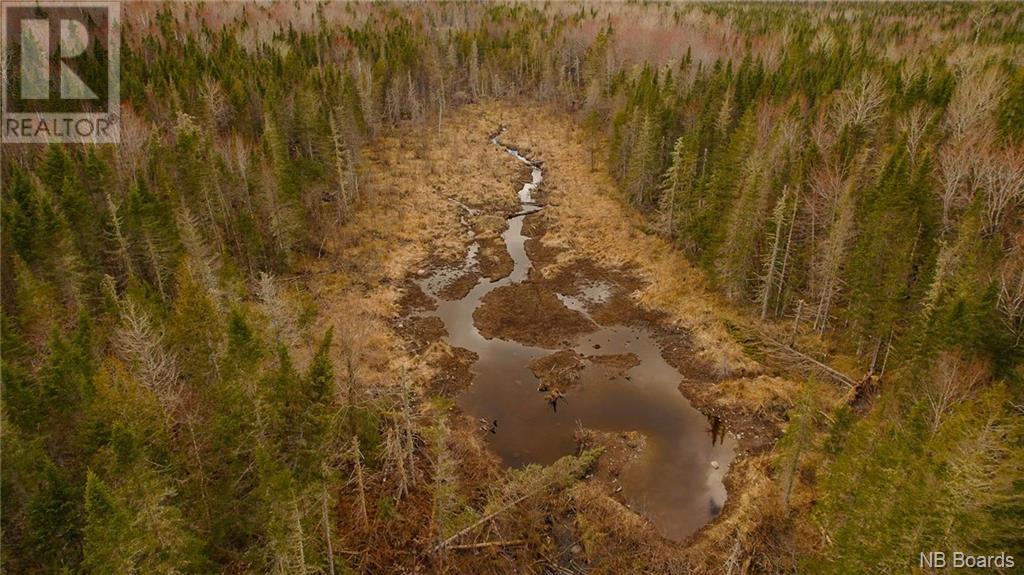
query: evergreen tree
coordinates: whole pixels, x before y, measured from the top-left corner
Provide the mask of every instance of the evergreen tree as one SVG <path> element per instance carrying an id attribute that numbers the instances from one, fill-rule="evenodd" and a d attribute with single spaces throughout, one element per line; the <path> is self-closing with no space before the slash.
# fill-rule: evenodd
<path id="1" fill-rule="evenodd" d="M 657 202 L 657 177 L 662 173 L 661 166 L 661 150 L 662 140 L 661 129 L 655 114 L 645 110 L 641 116 L 638 133 L 629 158 L 628 168 L 626 174 L 626 186 L 632 202 L 639 207 L 646 208 Z"/>
<path id="2" fill-rule="evenodd" d="M 674 145 L 670 167 L 663 176 L 662 206 L 661 210 L 665 228 L 670 240 L 675 238 L 680 229 L 687 230 L 692 217 L 692 212 L 696 207 L 696 200 L 694 192 L 694 182 L 698 160 L 695 148 L 696 138 L 692 136 L 680 136 Z"/>

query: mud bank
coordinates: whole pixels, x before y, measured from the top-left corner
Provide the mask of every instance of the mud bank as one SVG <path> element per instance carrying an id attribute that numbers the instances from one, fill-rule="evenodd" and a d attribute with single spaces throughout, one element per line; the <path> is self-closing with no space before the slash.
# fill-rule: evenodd
<path id="1" fill-rule="evenodd" d="M 547 464 L 586 445 L 604 445 L 607 455 L 598 470 L 598 478 L 617 499 L 651 521 L 662 536 L 681 541 L 719 514 L 726 500 L 725 478 L 737 444 L 719 420 L 709 420 L 680 393 L 679 386 L 687 377 L 707 373 L 700 361 L 683 359 L 688 346 L 684 336 L 661 323 L 662 315 L 639 307 L 631 297 L 641 283 L 627 270 L 612 270 L 583 259 L 559 266 L 560 251 L 541 242 L 545 229 L 541 167 L 508 147 L 509 154 L 529 168 L 530 180 L 518 191 L 519 209 L 507 218 L 507 227 L 496 237 L 493 212 L 465 222 L 468 245 L 463 261 L 437 262 L 416 279 L 408 297 L 410 315 L 404 320 L 412 337 L 420 346 L 442 344 L 453 349 L 441 369 L 441 389 L 464 385 L 456 400 L 465 414 L 488 423 L 480 428 L 486 442 L 508 467 L 534 463 Z M 672 345 L 671 364 L 662 350 Z"/>

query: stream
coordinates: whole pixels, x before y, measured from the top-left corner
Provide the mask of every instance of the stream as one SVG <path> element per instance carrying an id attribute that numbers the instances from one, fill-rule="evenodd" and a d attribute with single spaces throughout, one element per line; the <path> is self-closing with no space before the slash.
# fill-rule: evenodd
<path id="1" fill-rule="evenodd" d="M 457 399 L 461 410 L 477 419 L 498 422 L 490 432 L 482 431 L 490 447 L 507 467 L 549 463 L 578 450 L 574 433 L 580 428 L 612 433 L 637 432 L 644 437 L 643 447 L 613 481 L 621 486 L 621 495 L 630 508 L 648 518 L 663 536 L 680 542 L 719 514 L 727 497 L 723 479 L 733 458 L 735 439 L 693 407 L 678 389 L 683 376 L 663 359 L 652 331 L 642 327 L 612 325 L 578 337 L 569 348 L 588 359 L 605 355 L 635 354 L 639 362 L 627 369 L 615 369 L 598 361 L 584 361 L 577 383 L 552 405 L 538 390 L 539 380 L 530 369 L 529 362 L 557 351 L 501 339 L 483 337 L 474 324 L 473 315 L 485 295 L 497 288 L 526 280 L 532 264 L 525 247 L 528 237 L 523 235 L 524 215 L 508 218 L 508 227 L 502 236 L 514 266 L 509 276 L 493 281 L 482 277 L 465 297 L 449 302 L 437 295 L 456 277 L 475 268 L 480 245 L 473 241 L 461 267 L 440 269 L 417 281 L 422 290 L 437 301 L 437 311 L 424 313 L 443 320 L 449 345 L 476 352 L 472 383 Z M 598 281 L 580 288 L 576 295 L 557 294 L 564 305 L 589 317 L 588 309 L 605 301 L 615 286 Z M 498 141 L 501 132 L 490 140 L 531 169 L 531 179 L 518 192 L 521 212 L 539 209 L 533 195 L 544 179 L 541 167 Z"/>

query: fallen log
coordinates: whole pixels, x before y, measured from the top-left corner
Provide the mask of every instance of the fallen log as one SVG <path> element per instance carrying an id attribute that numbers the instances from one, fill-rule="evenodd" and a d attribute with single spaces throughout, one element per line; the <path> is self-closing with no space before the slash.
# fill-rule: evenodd
<path id="1" fill-rule="evenodd" d="M 456 199 L 451 197 L 445 196 L 445 199 L 461 208 L 466 214 L 471 216 L 475 215 L 479 212 Z"/>
<path id="2" fill-rule="evenodd" d="M 774 338 L 762 328 L 750 325 L 732 324 L 732 328 L 748 339 L 747 345 L 751 344 L 770 359 L 774 355 L 774 360 L 779 363 L 804 366 L 804 370 L 817 371 L 849 388 L 854 388 L 858 385 L 851 377 L 795 348 Z"/>
<path id="3" fill-rule="evenodd" d="M 511 219 L 517 217 L 529 215 L 543 210 L 543 206 L 536 207 L 538 208 L 528 210 L 524 210 L 517 212 L 512 213 L 506 216 L 506 219 Z"/>
<path id="4" fill-rule="evenodd" d="M 450 546 L 450 544 L 459 538 L 475 529 L 493 519 L 502 513 L 509 510 L 528 498 L 539 492 L 540 490 L 535 491 L 529 491 L 517 497 L 505 505 L 485 515 L 472 524 L 460 530 L 444 540 L 435 545 L 434 552 L 437 552 Z"/>
<path id="5" fill-rule="evenodd" d="M 514 496 L 510 492 L 499 500 L 502 504 L 482 516 L 476 521 L 437 543 L 433 548 L 434 554 L 449 547 L 462 537 L 491 521 L 500 515 L 514 508 L 526 500 L 548 490 L 565 488 L 581 478 L 600 456 L 602 450 L 598 448 L 587 451 L 577 457 L 565 456 L 549 466 L 540 468 L 536 474 L 522 478 L 523 483 L 514 488 L 525 490 Z"/>
<path id="6" fill-rule="evenodd" d="M 856 387 L 856 383 L 849 377 L 835 369 L 789 346 L 772 341 L 783 348 L 787 352 L 796 356 L 801 360 L 810 364 L 829 375 L 834 379 L 852 388 Z"/>
<path id="7" fill-rule="evenodd" d="M 447 548 L 454 550 L 461 550 L 476 549 L 492 547 L 500 547 L 522 545 L 526 543 L 527 539 L 514 539 L 516 540 L 500 541 L 489 541 L 477 543 L 451 545 Z"/>

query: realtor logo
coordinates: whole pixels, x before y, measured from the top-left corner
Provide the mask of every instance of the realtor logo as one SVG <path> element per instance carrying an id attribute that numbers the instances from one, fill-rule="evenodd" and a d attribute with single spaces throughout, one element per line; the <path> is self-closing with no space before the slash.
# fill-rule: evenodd
<path id="1" fill-rule="evenodd" d="M 5 143 L 118 143 L 120 138 L 119 124 L 120 34 L 120 5 L 118 1 L 5 0 L 0 11 L 2 40 L 0 59 L 3 64 L 2 112 L 0 138 Z"/>

